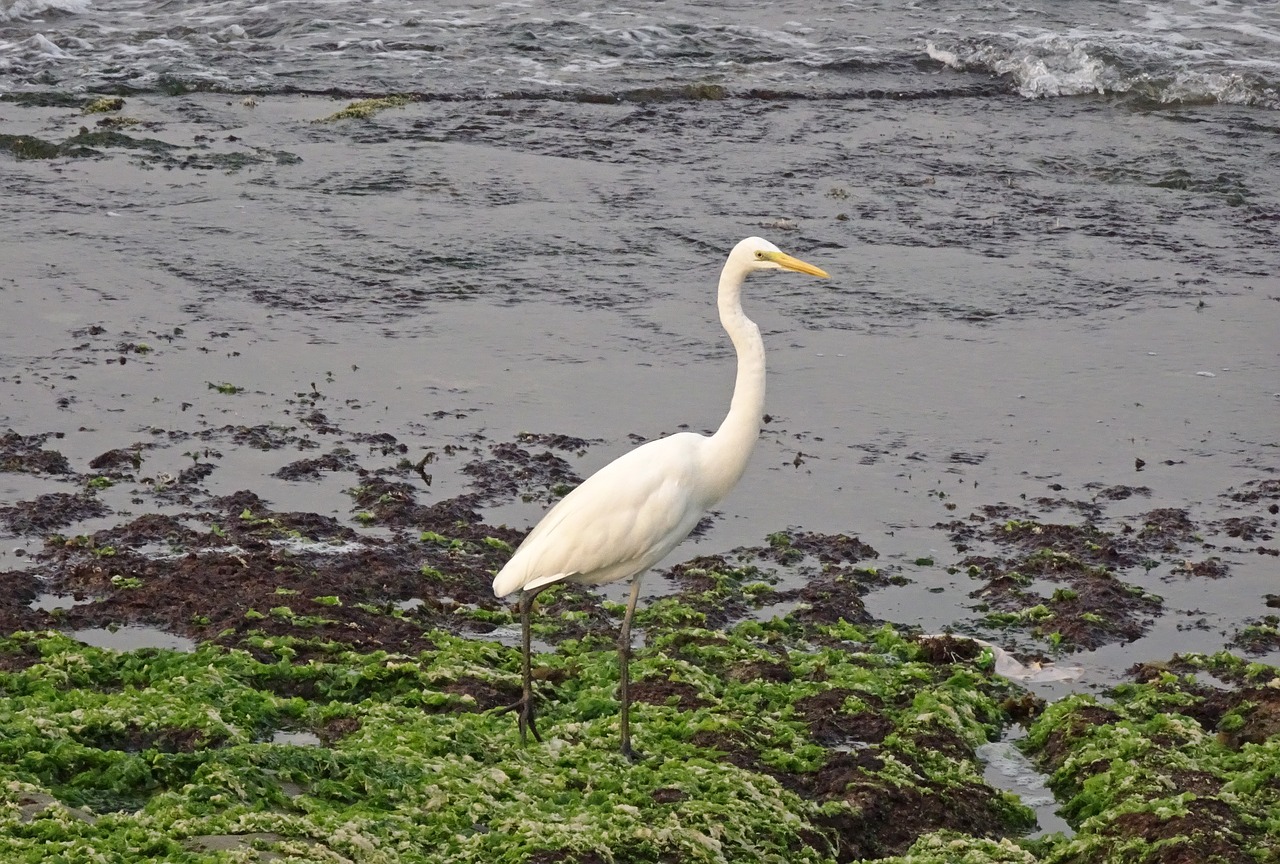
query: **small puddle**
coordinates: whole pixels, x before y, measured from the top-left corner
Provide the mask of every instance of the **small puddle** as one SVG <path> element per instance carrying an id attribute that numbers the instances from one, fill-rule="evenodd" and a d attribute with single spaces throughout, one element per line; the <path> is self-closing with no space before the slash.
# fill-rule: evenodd
<path id="1" fill-rule="evenodd" d="M 977 756 L 984 765 L 984 780 L 994 788 L 1012 793 L 1036 813 L 1038 827 L 1027 836 L 1033 838 L 1059 832 L 1068 837 L 1074 836 L 1074 831 L 1057 812 L 1058 805 L 1053 793 L 1047 786 L 1047 776 L 1039 772 L 1026 756 L 1013 743 L 1027 735 L 1020 727 L 1009 727 L 999 741 L 984 744 L 977 748 Z"/>
<path id="2" fill-rule="evenodd" d="M 355 541 L 321 541 L 293 538 L 275 539 L 269 541 L 271 545 L 295 553 L 308 553 L 324 555 L 346 555 L 361 551 L 367 547 L 366 543 Z"/>
<path id="3" fill-rule="evenodd" d="M 123 652 L 146 648 L 163 649 L 184 652 L 193 652 L 197 644 L 194 640 L 151 627 L 139 625 L 126 625 L 115 628 L 89 628 L 73 631 L 69 635 L 76 640 L 95 647 Z"/>
<path id="4" fill-rule="evenodd" d="M 259 847 L 282 842 L 290 838 L 271 832 L 253 832 L 244 834 L 214 834 L 193 836 L 183 842 L 186 847 L 199 852 L 212 853 L 225 852 L 247 854 L 251 856 L 248 860 L 272 860 L 279 857 L 271 853 L 255 853 Z"/>
<path id="5" fill-rule="evenodd" d="M 278 730 L 273 735 L 270 743 L 303 747 L 321 746 L 323 742 L 316 734 L 306 731 L 296 731 Z"/>
<path id="6" fill-rule="evenodd" d="M 521 626 L 517 623 L 495 627 L 491 632 L 481 634 L 468 632 L 460 633 L 463 637 L 484 641 L 493 641 L 508 647 L 520 647 L 522 640 Z M 534 653 L 554 653 L 556 649 L 547 642 L 536 639 L 531 639 L 531 648 Z"/>
<path id="7" fill-rule="evenodd" d="M 805 602 L 798 599 L 789 599 L 762 606 L 750 614 L 751 619 L 764 622 L 782 618 L 800 608 Z"/>
<path id="8" fill-rule="evenodd" d="M 94 602 L 93 598 L 77 599 L 70 595 L 49 593 L 39 595 L 29 604 L 29 608 L 35 611 L 51 611 L 63 609 L 69 609 L 75 606 Z"/>

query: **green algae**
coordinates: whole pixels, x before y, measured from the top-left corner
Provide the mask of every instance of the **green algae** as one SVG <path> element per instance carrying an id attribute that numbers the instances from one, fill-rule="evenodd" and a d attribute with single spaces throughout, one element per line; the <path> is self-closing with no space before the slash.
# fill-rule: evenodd
<path id="1" fill-rule="evenodd" d="M 95 155 L 100 148 L 121 148 L 146 151 L 159 154 L 176 150 L 178 146 L 156 139 L 131 136 L 124 133 L 105 128 L 98 131 L 91 131 L 82 128 L 78 134 L 67 139 L 59 148 L 68 155 Z"/>
<path id="2" fill-rule="evenodd" d="M 385 97 L 364 99 L 353 102 L 342 109 L 323 118 L 318 119 L 312 122 L 319 123 L 336 122 L 344 120 L 367 120 L 379 112 L 398 107 L 402 107 L 412 101 L 411 97 L 403 95 L 391 95 Z"/>
<path id="3" fill-rule="evenodd" d="M 111 129 L 116 129 L 139 125 L 143 122 L 139 119 L 125 116 L 112 116 L 110 117 L 105 117 L 97 121 L 97 125 L 102 128 Z"/>
<path id="4" fill-rule="evenodd" d="M 665 87 L 644 87 L 627 90 L 619 97 L 621 101 L 645 104 L 684 101 L 720 101 L 728 98 L 729 94 L 727 89 L 721 85 L 710 83 L 691 83 L 682 85 Z"/>
<path id="5" fill-rule="evenodd" d="M 26 92 L 6 93 L 0 94 L 0 103 L 10 103 L 25 107 L 48 108 L 70 108 L 81 107 L 84 103 L 84 96 L 80 94 L 51 91 L 30 91 Z"/>
<path id="6" fill-rule="evenodd" d="M 443 582 L 457 601 L 435 617 L 394 607 L 395 593 L 365 593 L 348 580 L 318 580 L 316 569 L 282 553 L 263 565 L 263 589 L 212 628 L 195 653 L 101 651 L 48 632 L 0 638 L 0 860 L 288 861 L 889 862 L 896 864 L 1135 864 L 1267 860 L 1280 809 L 1280 673 L 1228 654 L 1184 656 L 1139 668 L 1138 681 L 1101 700 L 1076 695 L 1051 706 L 1031 731 L 1028 748 L 1050 772 L 1076 836 L 1017 840 L 1035 821 L 1016 797 L 987 786 L 975 748 L 1001 734 L 1026 692 L 992 673 L 994 655 L 963 640 L 915 639 L 888 625 L 788 616 L 767 621 L 741 619 L 776 591 L 777 575 L 763 561 L 790 565 L 812 557 L 813 536 L 771 536 L 768 553 L 695 559 L 671 571 L 679 592 L 649 603 L 636 614 L 646 638 L 632 659 L 634 744 L 646 757 L 634 765 L 619 756 L 615 627 L 623 608 L 575 585 L 559 584 L 541 594 L 533 631 L 552 648 L 535 659 L 541 742 L 523 746 L 507 706 L 519 695 L 521 657 L 515 648 L 460 634 L 515 626 L 509 606 L 489 605 L 486 585 L 514 541 L 499 528 L 426 521 L 406 536 L 408 588 L 417 592 Z M 241 498 L 226 507 L 220 537 L 296 540 L 301 522 Z M 97 535 L 54 543 L 49 550 L 122 568 L 132 555 L 127 540 Z M 383 519 L 405 504 L 396 484 L 370 482 L 352 495 Z M 149 592 L 167 576 L 122 569 L 117 594 Z M 1041 626 L 1079 591 L 1063 586 L 1026 617 Z M 1066 557 L 1039 552 L 1043 566 L 1074 567 Z M 415 654 L 380 650 L 387 644 L 414 645 Z M 182 613 L 216 615 L 208 605 Z M 408 630 L 380 629 L 394 619 Z"/>
<path id="7" fill-rule="evenodd" d="M 125 99 L 117 96 L 102 96 L 88 101 L 83 105 L 82 113 L 86 114 L 105 113 L 113 112 L 123 110 L 125 103 Z"/>
<path id="8" fill-rule="evenodd" d="M 4 134 L 0 134 L 0 149 L 6 150 L 12 153 L 17 159 L 24 160 L 57 158 L 62 152 L 58 145 L 33 136 L 19 136 Z"/>
<path id="9" fill-rule="evenodd" d="M 1230 644 L 1249 653 L 1260 654 L 1280 648 L 1280 615 L 1266 615 L 1258 618 L 1249 619 L 1233 634 Z"/>
<path id="10" fill-rule="evenodd" d="M 211 152 L 203 145 L 192 148 L 169 143 L 159 139 L 129 135 L 116 130 L 138 125 L 138 121 L 127 118 L 109 118 L 99 121 L 96 132 L 82 127 L 73 135 L 59 142 L 50 141 L 28 135 L 0 134 L 0 150 L 8 151 L 19 160 L 44 160 L 62 158 L 95 158 L 120 150 L 129 151 L 141 166 L 148 168 L 223 170 L 233 172 L 249 166 L 267 163 L 286 165 L 300 162 L 301 158 L 294 153 L 258 148 L 228 152 Z"/>
<path id="11" fill-rule="evenodd" d="M 1038 860 L 1030 851 L 1008 839 L 994 840 L 969 837 L 951 832 L 937 832 L 920 838 L 904 855 L 881 859 L 881 864 L 1037 864 Z"/>
<path id="12" fill-rule="evenodd" d="M 1130 641 L 1141 636 L 1164 607 L 1162 598 L 1119 579 L 1114 569 L 1118 566 L 1137 566 L 1137 553 L 1118 549 L 1119 537 L 1090 524 L 1080 525 L 1049 524 L 1014 518 L 987 530 L 987 539 L 1014 552 L 1006 557 L 972 556 L 961 562 L 970 577 L 987 581 L 977 594 L 986 601 L 978 610 L 989 612 L 980 621 L 980 630 L 1021 630 L 1055 650 L 1077 650 L 1095 648 L 1108 643 Z M 1032 589 L 1036 579 L 1068 583 L 1045 596 Z"/>
<path id="13" fill-rule="evenodd" d="M 805 625 L 787 618 L 714 629 L 686 619 L 698 610 L 676 598 L 648 616 L 646 643 L 633 658 L 635 746 L 647 756 L 635 765 L 617 755 L 617 659 L 611 637 L 577 630 L 549 612 L 578 597 L 574 586 L 556 586 L 538 619 L 558 647 L 537 658 L 542 744 L 521 745 L 511 716 L 499 710 L 519 693 L 519 652 L 495 643 L 431 630 L 428 650 L 415 655 L 364 650 L 298 630 L 291 636 L 246 633 L 234 649 L 207 642 L 193 652 L 99 650 L 54 633 L 19 633 L 0 641 L 0 860 L 227 861 L 268 853 L 289 861 L 416 861 L 821 862 L 875 860 L 899 864 L 1153 864 L 1168 861 L 1268 861 L 1280 852 L 1280 674 L 1229 654 L 1187 655 L 1139 668 L 1139 682 L 1118 688 L 1104 701 L 1082 694 L 1051 704 L 1030 731 L 1026 747 L 1047 769 L 1077 835 L 1017 841 L 1034 819 L 1013 796 L 987 787 L 973 752 L 1009 722 L 1000 705 L 1022 691 L 991 674 L 987 651 L 962 661 L 884 625 Z M 280 732 L 311 732 L 319 747 L 276 742 Z M 306 623 L 290 606 L 278 605 L 257 616 Z M 311 602 L 336 611 L 346 606 L 338 595 L 318 595 Z M 283 586 L 275 594 L 295 605 L 311 595 Z M 1197 676 L 1210 675 L 1235 687 L 1208 686 Z M 275 528 L 271 519 L 251 518 L 256 528 Z M 726 591 L 746 579 L 721 579 Z"/>
<path id="14" fill-rule="evenodd" d="M 416 656 L 352 651 L 338 642 L 259 636 L 235 650 L 207 644 L 188 654 L 153 650 L 118 653 L 91 648 L 56 634 L 16 634 L 0 644 L 0 681 L 0 858 L 7 860 L 85 860 L 94 855 L 135 860 L 229 861 L 200 842 L 201 837 L 242 834 L 285 860 L 444 861 L 604 860 L 642 862 L 834 862 L 843 843 L 839 830 L 872 810 L 869 785 L 942 798 L 983 789 L 1007 832 L 1028 827 L 1030 814 L 1010 797 L 984 787 L 971 748 L 989 739 L 1004 722 L 995 697 L 1008 686 L 974 668 L 924 663 L 919 646 L 888 627 L 867 631 L 843 624 L 808 634 L 828 644 L 800 642 L 792 624 L 749 622 L 727 632 L 655 625 L 654 646 L 638 651 L 633 669 L 641 697 L 635 708 L 636 744 L 648 757 L 634 765 L 617 754 L 616 656 L 609 639 L 566 639 L 555 653 L 541 656 L 544 745 L 521 747 L 512 717 L 492 710 L 518 691 L 519 652 L 496 644 L 432 632 L 433 649 Z M 883 712 L 886 726 L 855 785 L 820 797 L 805 787 L 846 752 L 819 734 L 804 705 L 832 693 L 835 720 Z M 922 840 L 901 861 L 932 861 L 947 848 L 1017 851 L 1011 842 L 954 837 Z M 271 742 L 277 730 L 312 731 L 327 745 L 307 748 Z M 790 675 L 762 679 L 738 672 L 751 663 L 782 663 Z M 31 801 L 55 801 L 33 813 Z M 690 698 L 662 696 L 675 687 Z"/>
<path id="15" fill-rule="evenodd" d="M 1025 746 L 1051 773 L 1050 785 L 1065 803 L 1061 812 L 1080 832 L 1045 855 L 1044 862 L 1202 862 L 1271 861 L 1280 859 L 1280 687 L 1280 677 L 1230 654 L 1188 655 L 1176 659 L 1180 667 L 1215 669 L 1263 684 L 1232 691 L 1204 684 L 1194 676 L 1152 666 L 1142 668 L 1143 682 L 1116 687 L 1105 704 L 1090 695 L 1073 695 L 1049 706 L 1031 730 Z"/>

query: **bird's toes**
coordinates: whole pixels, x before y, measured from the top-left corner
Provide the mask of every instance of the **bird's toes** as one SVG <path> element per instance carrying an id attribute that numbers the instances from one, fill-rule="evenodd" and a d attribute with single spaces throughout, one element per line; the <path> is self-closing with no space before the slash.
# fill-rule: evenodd
<path id="1" fill-rule="evenodd" d="M 637 764 L 646 760 L 647 758 L 645 754 L 631 747 L 630 743 L 628 742 L 623 745 L 621 752 L 622 754 L 630 763 Z"/>
<path id="2" fill-rule="evenodd" d="M 543 742 L 542 737 L 538 731 L 535 724 L 532 712 L 530 711 L 526 721 L 522 726 L 526 726 L 528 730 L 539 744 Z M 522 728 L 522 739 L 524 732 Z"/>
<path id="3" fill-rule="evenodd" d="M 526 741 L 530 733 L 537 742 L 541 743 L 543 739 L 536 727 L 534 706 L 532 698 L 524 697 L 511 704 L 490 709 L 496 717 L 507 713 L 517 713 L 518 726 L 522 742 Z"/>
<path id="4" fill-rule="evenodd" d="M 504 714 L 523 710 L 524 700 L 520 700 L 505 706 L 500 706 L 490 709 L 494 716 L 500 716 Z"/>

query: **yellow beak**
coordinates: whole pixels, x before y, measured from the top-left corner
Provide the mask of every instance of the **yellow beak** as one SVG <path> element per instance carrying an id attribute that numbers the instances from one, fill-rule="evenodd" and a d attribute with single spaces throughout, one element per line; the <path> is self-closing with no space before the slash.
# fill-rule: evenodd
<path id="1" fill-rule="evenodd" d="M 822 278 L 829 278 L 829 274 L 820 268 L 781 252 L 767 252 L 765 257 L 785 269 Z"/>

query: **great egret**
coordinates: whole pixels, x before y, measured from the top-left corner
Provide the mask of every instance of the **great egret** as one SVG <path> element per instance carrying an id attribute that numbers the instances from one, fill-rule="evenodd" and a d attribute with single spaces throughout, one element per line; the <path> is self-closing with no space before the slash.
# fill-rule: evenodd
<path id="1" fill-rule="evenodd" d="M 517 711 L 522 742 L 530 731 L 538 741 L 532 689 L 530 619 L 534 598 L 545 588 L 560 581 L 597 585 L 632 578 L 631 590 L 619 637 L 621 750 L 632 758 L 629 723 L 629 666 L 632 624 L 643 572 L 663 558 L 691 532 L 706 510 L 720 502 L 742 476 L 760 429 L 765 393 L 765 353 L 758 326 L 743 314 L 740 291 L 748 274 L 756 270 L 784 269 L 826 278 L 824 270 L 789 256 L 764 239 L 750 237 L 736 244 L 721 271 L 718 293 L 718 315 L 737 353 L 737 374 L 730 410 L 714 436 L 680 433 L 646 443 L 603 467 L 556 504 L 529 534 L 495 578 L 492 588 L 499 599 L 522 588 L 519 607 L 522 629 L 523 697 L 509 709 Z"/>

